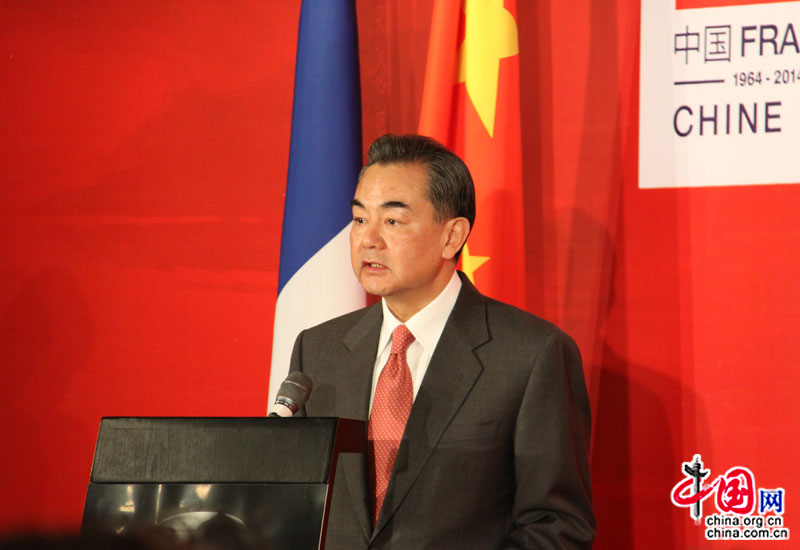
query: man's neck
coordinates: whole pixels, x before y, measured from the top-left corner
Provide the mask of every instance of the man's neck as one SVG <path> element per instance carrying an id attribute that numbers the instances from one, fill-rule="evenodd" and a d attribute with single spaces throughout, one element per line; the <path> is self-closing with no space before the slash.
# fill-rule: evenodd
<path id="1" fill-rule="evenodd" d="M 450 281 L 455 271 L 455 263 L 448 263 L 447 269 L 442 269 L 437 276 L 434 284 L 425 295 L 417 297 L 405 295 L 384 297 L 384 302 L 393 315 L 399 320 L 404 323 L 405 322 L 439 296 Z"/>

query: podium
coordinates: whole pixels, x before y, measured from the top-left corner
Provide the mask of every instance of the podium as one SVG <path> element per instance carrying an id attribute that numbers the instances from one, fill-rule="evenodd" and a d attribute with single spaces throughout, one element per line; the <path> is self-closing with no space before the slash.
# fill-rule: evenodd
<path id="1" fill-rule="evenodd" d="M 333 418 L 104 418 L 101 422 L 85 505 L 81 531 L 85 534 L 132 533 L 150 530 L 167 530 L 182 542 L 220 535 L 239 537 L 249 547 L 263 549 L 323 549 L 327 519 L 338 454 L 344 452 L 366 452 L 366 429 L 364 421 Z"/>

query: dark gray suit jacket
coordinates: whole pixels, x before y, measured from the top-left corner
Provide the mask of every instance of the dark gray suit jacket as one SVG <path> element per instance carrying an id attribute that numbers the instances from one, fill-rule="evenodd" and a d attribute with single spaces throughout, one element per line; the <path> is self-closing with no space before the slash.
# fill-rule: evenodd
<path id="1" fill-rule="evenodd" d="M 589 548 L 595 532 L 588 461 L 590 411 L 579 353 L 572 339 L 555 326 L 521 310 L 482 296 L 461 273 L 463 286 L 431 360 L 411 411 L 378 523 L 372 528 L 365 455 L 341 454 L 336 476 L 326 543 L 326 550 L 351 550 L 378 548 L 383 550 Z M 296 340 L 290 370 L 302 370 L 313 379 L 314 389 L 305 411 L 310 416 L 335 416 L 367 420 L 373 368 L 382 321 L 380 303 L 303 331 Z"/>

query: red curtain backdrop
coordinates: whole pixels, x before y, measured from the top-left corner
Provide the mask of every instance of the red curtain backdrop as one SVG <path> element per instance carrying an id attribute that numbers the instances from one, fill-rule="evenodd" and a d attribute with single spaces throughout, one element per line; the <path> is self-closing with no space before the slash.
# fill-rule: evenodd
<path id="1" fill-rule="evenodd" d="M 173 2 L 163 5 L 113 1 L 100 4 L 69 1 L 4 3 L 0 7 L 0 354 L 4 378 L 0 398 L 0 534 L 24 528 L 75 529 L 79 524 L 99 418 L 105 415 L 262 415 L 265 408 L 288 143 L 299 1 Z M 641 191 L 637 186 L 639 0 L 545 1 L 517 5 L 527 309 L 557 323 L 575 337 L 582 349 L 593 408 L 593 477 L 600 532 L 596 548 L 740 548 L 736 542 L 706 542 L 686 511 L 670 504 L 669 491 L 683 477 L 680 464 L 699 452 L 714 476 L 736 465 L 752 469 L 758 486 L 786 488 L 786 526 L 800 530 L 792 504 L 800 486 L 793 446 L 798 437 L 800 297 L 800 189 L 797 185 Z M 419 121 L 432 3 L 426 0 L 358 0 L 365 144 L 384 132 L 415 132 Z"/>

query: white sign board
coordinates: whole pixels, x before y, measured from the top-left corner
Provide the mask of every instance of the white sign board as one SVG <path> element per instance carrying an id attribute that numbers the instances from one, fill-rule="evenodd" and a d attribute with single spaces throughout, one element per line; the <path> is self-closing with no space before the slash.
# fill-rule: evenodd
<path id="1" fill-rule="evenodd" d="M 674 0 L 641 0 L 640 104 L 639 135 L 639 188 L 665 188 L 800 183 L 800 2 L 785 2 L 692 9 L 676 9 Z"/>

